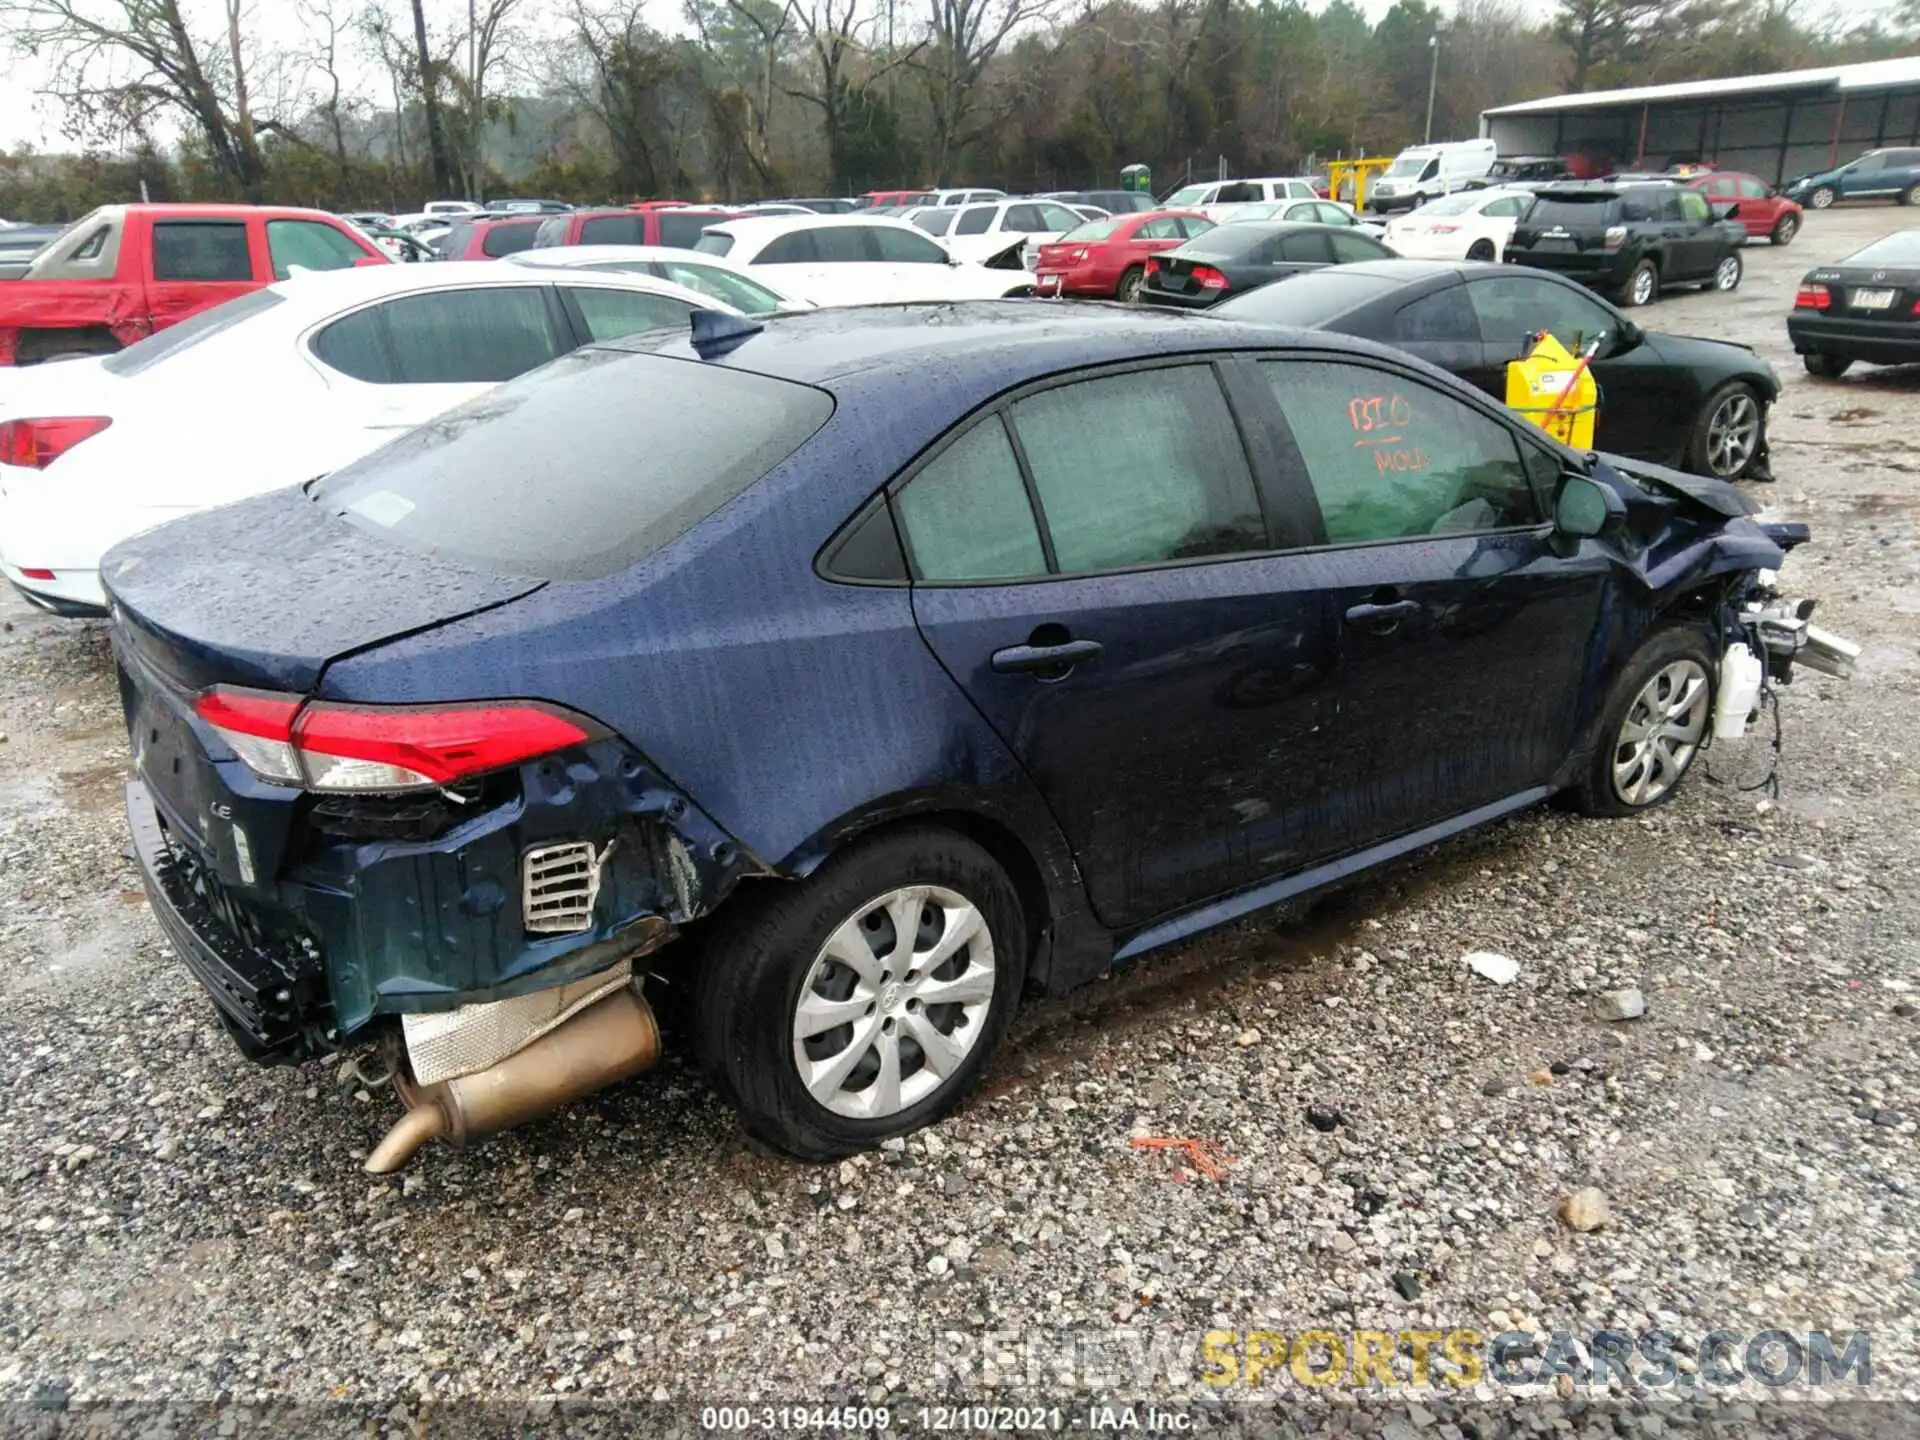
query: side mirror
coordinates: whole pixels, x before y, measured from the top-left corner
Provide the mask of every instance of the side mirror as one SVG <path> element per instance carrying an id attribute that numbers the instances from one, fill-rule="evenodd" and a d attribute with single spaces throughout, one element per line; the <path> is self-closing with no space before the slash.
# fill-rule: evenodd
<path id="1" fill-rule="evenodd" d="M 1554 524 L 1559 535 L 1575 538 L 1589 538 L 1603 535 L 1616 528 L 1625 515 L 1625 504 L 1612 489 L 1584 475 L 1570 474 L 1564 478 L 1555 503 Z"/>
<path id="2" fill-rule="evenodd" d="M 1644 338 L 1644 333 L 1637 324 L 1623 317 L 1613 332 L 1614 344 L 1609 348 L 1611 353 L 1619 354 L 1640 344 Z"/>

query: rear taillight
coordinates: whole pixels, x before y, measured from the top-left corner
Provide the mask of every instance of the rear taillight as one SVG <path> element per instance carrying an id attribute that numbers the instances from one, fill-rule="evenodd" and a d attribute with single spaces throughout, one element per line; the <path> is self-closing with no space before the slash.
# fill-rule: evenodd
<path id="1" fill-rule="evenodd" d="M 1434 223 L 1429 226 L 1431 233 L 1438 234 L 1451 234 L 1459 230 L 1461 226 L 1454 224 Z"/>
<path id="2" fill-rule="evenodd" d="M 1190 273 L 1202 289 L 1223 290 L 1229 287 L 1229 282 L 1226 276 L 1214 267 L 1197 264 Z"/>
<path id="3" fill-rule="evenodd" d="M 1797 291 L 1794 303 L 1794 309 L 1826 310 L 1831 306 L 1832 298 L 1830 290 L 1825 285 L 1811 284 L 1803 284 Z"/>
<path id="4" fill-rule="evenodd" d="M 552 708 L 532 702 L 481 702 L 436 706 L 356 706 L 218 686 L 199 696 L 194 709 L 252 771 L 265 781 L 325 792 L 392 792 L 444 786 L 575 745 L 592 738 L 584 725 Z"/>
<path id="5" fill-rule="evenodd" d="M 112 422 L 108 416 L 15 419 L 0 423 L 0 463 L 34 469 L 43 469 L 76 445 L 108 428 Z"/>
<path id="6" fill-rule="evenodd" d="M 1610 251 L 1619 250 L 1624 246 L 1626 238 L 1626 230 L 1624 226 L 1609 226 L 1604 233 L 1604 248 Z"/>

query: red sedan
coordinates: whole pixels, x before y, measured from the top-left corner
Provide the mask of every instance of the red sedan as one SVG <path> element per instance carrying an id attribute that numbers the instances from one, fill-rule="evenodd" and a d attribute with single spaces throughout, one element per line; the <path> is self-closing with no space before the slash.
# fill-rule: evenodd
<path id="1" fill-rule="evenodd" d="M 1174 248 L 1215 227 L 1212 221 L 1195 211 L 1149 211 L 1088 222 L 1039 247 L 1034 290 L 1037 295 L 1135 300 L 1143 283 L 1147 257 Z"/>
<path id="2" fill-rule="evenodd" d="M 1750 239 L 1769 239 L 1774 245 L 1790 244 L 1802 224 L 1802 206 L 1778 192 L 1754 175 L 1738 172 L 1719 171 L 1695 175 L 1687 182 L 1690 187 L 1703 193 L 1714 207 L 1732 203 L 1739 206 L 1735 217 L 1744 227 Z"/>

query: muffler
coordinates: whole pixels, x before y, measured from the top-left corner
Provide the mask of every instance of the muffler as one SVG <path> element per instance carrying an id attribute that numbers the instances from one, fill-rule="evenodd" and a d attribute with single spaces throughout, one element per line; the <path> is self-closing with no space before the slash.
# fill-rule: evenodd
<path id="1" fill-rule="evenodd" d="M 650 1068 L 660 1056 L 660 1037 L 654 1014 L 635 983 L 625 984 L 605 995 L 518 1050 L 484 1069 L 425 1086 L 415 1083 L 404 1068 L 396 1075 L 396 1089 L 410 1107 L 366 1160 L 365 1169 L 374 1174 L 390 1173 L 402 1167 L 425 1142 L 437 1136 L 458 1147 L 474 1137 L 513 1127 L 557 1109 L 585 1095 Z"/>

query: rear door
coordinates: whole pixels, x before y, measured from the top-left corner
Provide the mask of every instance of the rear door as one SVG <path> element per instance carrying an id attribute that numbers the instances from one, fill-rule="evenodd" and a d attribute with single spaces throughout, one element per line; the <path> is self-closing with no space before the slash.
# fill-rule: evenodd
<path id="1" fill-rule="evenodd" d="M 1888 173 L 1886 151 L 1865 156 L 1844 170 L 1837 179 L 1837 189 L 1842 197 L 1855 198 L 1892 193 L 1893 178 Z"/>
<path id="2" fill-rule="evenodd" d="M 1706 197 L 1696 190 L 1686 189 L 1666 200 L 1665 214 L 1677 205 L 1685 253 L 1685 278 L 1695 279 L 1711 276 L 1729 243 Z"/>
<path id="3" fill-rule="evenodd" d="M 155 330 L 267 284 L 273 272 L 259 221 L 236 218 L 154 219 L 148 251 L 148 303 Z"/>
<path id="4" fill-rule="evenodd" d="M 1258 477 L 1272 468 L 1264 429 L 1242 441 L 1246 376 L 1229 402 L 1230 370 L 1201 357 L 1075 378 L 1021 397 L 965 427 L 895 491 L 895 512 L 913 562 L 915 620 L 942 663 L 1023 762 L 1072 843 L 1095 911 L 1108 926 L 1128 927 L 1306 862 L 1314 843 L 1312 807 L 1297 803 L 1326 744 L 1333 700 L 1324 678 L 1337 623 L 1277 549 L 1304 539 L 1283 515 L 1268 518 Z"/>

